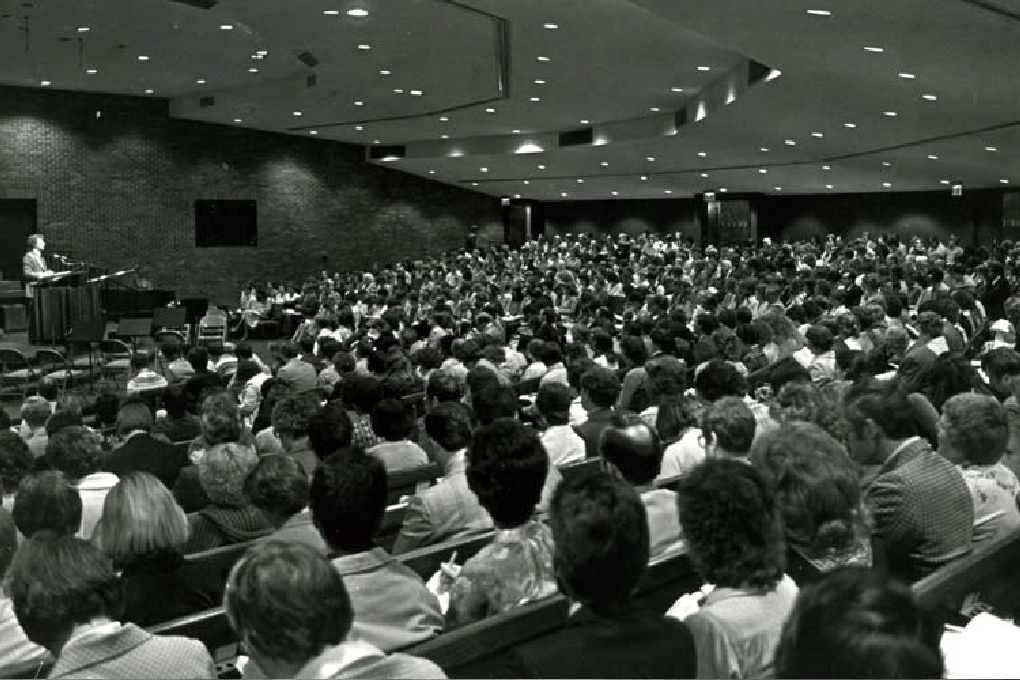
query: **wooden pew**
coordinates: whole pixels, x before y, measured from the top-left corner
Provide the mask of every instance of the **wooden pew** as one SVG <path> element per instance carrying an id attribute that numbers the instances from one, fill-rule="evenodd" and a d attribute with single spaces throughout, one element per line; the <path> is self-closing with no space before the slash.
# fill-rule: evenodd
<path id="1" fill-rule="evenodd" d="M 456 552 L 456 563 L 463 565 L 465 561 L 475 555 L 493 540 L 493 531 L 488 531 L 483 534 L 459 539 L 417 549 L 397 556 L 397 560 L 403 563 L 420 576 L 426 581 L 438 571 L 442 563 L 449 562 L 452 555 Z"/>
<path id="2" fill-rule="evenodd" d="M 393 545 L 402 526 L 407 507 L 407 502 L 403 502 L 387 507 L 379 530 L 374 540 L 374 544 L 378 547 L 384 548 L 387 552 L 391 552 Z"/>
<path id="3" fill-rule="evenodd" d="M 434 484 L 436 480 L 442 476 L 441 467 L 435 463 L 430 463 L 425 465 L 389 473 L 388 478 L 388 491 L 387 506 L 399 504 L 404 496 L 411 496 L 418 492 L 420 485 L 429 485 Z"/>
<path id="4" fill-rule="evenodd" d="M 156 625 L 146 629 L 151 633 L 163 635 L 183 636 L 198 640 L 204 643 L 217 664 L 236 658 L 238 640 L 228 620 L 223 607 L 217 607 Z"/>
<path id="5" fill-rule="evenodd" d="M 591 471 L 600 469 L 602 465 L 602 459 L 597 457 L 574 463 L 564 465 L 559 467 L 559 471 L 564 480 L 572 480 Z"/>
<path id="6" fill-rule="evenodd" d="M 240 543 L 229 545 L 197 553 L 193 553 L 185 556 L 185 561 L 193 564 L 200 565 L 206 570 L 217 573 L 224 583 L 234 565 L 255 542 L 249 541 Z"/>

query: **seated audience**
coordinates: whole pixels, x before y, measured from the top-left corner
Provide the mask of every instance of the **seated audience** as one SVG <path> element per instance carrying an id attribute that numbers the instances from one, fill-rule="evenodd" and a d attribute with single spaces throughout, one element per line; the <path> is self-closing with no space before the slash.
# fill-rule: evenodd
<path id="1" fill-rule="evenodd" d="M 131 623 L 121 623 L 118 616 L 121 606 L 121 584 L 111 559 L 86 541 L 44 532 L 28 540 L 16 553 L 5 584 L 19 622 L 31 641 L 48 650 L 57 659 L 48 677 L 87 677 L 172 679 L 217 678 L 216 670 L 209 653 L 201 642 L 183 637 L 154 635 Z"/>
<path id="2" fill-rule="evenodd" d="M 773 493 L 765 479 L 751 465 L 730 459 L 710 458 L 696 467 L 680 482 L 678 494 L 681 525 L 692 563 L 706 582 L 713 587 L 691 614 L 682 610 L 684 597 L 670 610 L 670 614 L 684 619 L 694 635 L 699 678 L 758 678 L 772 676 L 774 655 L 783 625 L 794 604 L 798 588 L 785 573 L 783 528 Z"/>
<path id="3" fill-rule="evenodd" d="M 343 401 L 354 428 L 352 444 L 367 449 L 385 441 L 382 437 L 376 435 L 372 427 L 371 414 L 382 399 L 382 388 L 380 382 L 375 378 L 369 375 L 354 374 L 344 382 Z"/>
<path id="4" fill-rule="evenodd" d="M 47 650 L 30 641 L 19 623 L 14 611 L 12 599 L 0 588 L 0 677 L 38 677 L 41 671 L 41 665 L 52 661 L 52 657 Z M 18 531 L 8 509 L 0 508 L 0 580 L 7 573 L 18 547 Z"/>
<path id="5" fill-rule="evenodd" d="M 224 605 L 230 623 L 256 665 L 270 678 L 446 678 L 443 672 L 430 661 L 401 653 L 387 654 L 371 642 L 356 637 L 356 625 L 359 614 L 349 594 L 351 588 L 325 557 L 308 546 L 271 540 L 254 547 L 235 566 L 229 576 Z"/>
<path id="6" fill-rule="evenodd" d="M 915 602 L 908 585 L 886 580 L 880 573 L 862 568 L 847 567 L 836 571 L 822 580 L 802 590 L 784 628 L 775 663 L 777 677 L 796 679 L 821 678 L 944 678 L 944 666 L 937 633 L 932 635 L 933 628 Z"/>
<path id="7" fill-rule="evenodd" d="M 199 480 L 209 500 L 209 504 L 200 510 L 187 515 L 190 528 L 190 536 L 184 548 L 185 554 L 200 552 L 227 545 L 257 539 L 272 533 L 276 529 L 263 514 L 248 501 L 244 494 L 244 484 L 247 477 L 257 464 L 258 458 L 253 448 L 236 443 L 226 443 L 213 446 L 204 452 L 197 464 Z"/>
<path id="8" fill-rule="evenodd" d="M 166 417 L 157 420 L 154 424 L 151 431 L 153 435 L 162 435 L 173 443 L 193 440 L 201 435 L 201 422 L 198 416 L 187 411 L 187 397 L 182 387 L 174 385 L 164 392 L 162 399 L 163 406 L 167 413 Z"/>
<path id="9" fill-rule="evenodd" d="M 45 454 L 48 438 L 46 427 L 46 423 L 52 414 L 52 408 L 48 401 L 42 396 L 30 396 L 23 403 L 20 410 L 22 422 L 18 430 L 19 436 L 25 441 L 34 457 L 39 458 Z"/>
<path id="10" fill-rule="evenodd" d="M 223 382 L 215 372 L 210 371 L 208 353 L 204 348 L 196 347 L 188 351 L 188 361 L 193 369 L 193 375 L 187 379 L 184 385 L 184 390 L 188 400 L 188 410 L 193 413 L 199 413 L 199 407 L 203 402 L 207 392 L 218 390 L 223 387 Z"/>
<path id="11" fill-rule="evenodd" d="M 767 433 L 753 444 L 750 460 L 775 490 L 777 504 L 783 520 L 787 552 L 787 572 L 798 585 L 809 583 L 841 566 L 872 566 L 872 551 L 868 521 L 863 503 L 857 468 L 842 445 L 818 427 L 804 422 L 790 422 L 780 429 Z"/>
<path id="12" fill-rule="evenodd" d="M 134 395 L 146 391 L 166 388 L 168 384 L 167 379 L 153 370 L 151 357 L 147 353 L 137 352 L 132 355 L 130 362 L 132 377 L 128 382 L 126 388 L 128 395 Z"/>
<path id="13" fill-rule="evenodd" d="M 650 557 L 654 559 L 669 553 L 682 551 L 684 547 L 680 529 L 676 493 L 668 489 L 655 487 L 654 482 L 660 470 L 663 451 L 657 433 L 639 415 L 623 413 L 615 415 L 610 427 L 603 431 L 600 446 L 600 455 L 607 464 L 637 491 L 645 509 L 650 539 L 649 547 Z"/>
<path id="14" fill-rule="evenodd" d="M 950 462 L 933 451 L 926 440 L 918 436 L 916 423 L 902 394 L 873 383 L 861 383 L 853 386 L 845 397 L 844 405 L 849 423 L 849 453 L 857 463 L 867 468 L 863 482 L 865 497 L 874 525 L 873 544 L 881 553 L 891 575 L 913 582 L 970 550 L 973 533 L 974 509 L 969 490 L 960 471 Z"/>
<path id="15" fill-rule="evenodd" d="M 620 395 L 621 384 L 615 373 L 609 369 L 595 366 L 581 377 L 580 388 L 582 404 L 587 414 L 587 420 L 574 428 L 578 435 L 585 441 L 586 457 L 593 458 L 598 456 L 601 433 L 608 427 L 615 412 L 614 407 Z"/>
<path id="16" fill-rule="evenodd" d="M 583 461 L 586 457 L 586 449 L 585 442 L 570 425 L 570 407 L 574 396 L 570 386 L 557 382 L 551 382 L 540 386 L 535 405 L 541 422 L 545 427 L 541 438 L 552 465 L 561 466 Z"/>
<path id="17" fill-rule="evenodd" d="M 376 457 L 382 461 L 388 473 L 419 467 L 428 463 L 428 457 L 420 447 L 409 439 L 414 424 L 413 417 L 400 399 L 382 399 L 372 412 L 371 419 L 373 433 L 384 441 L 368 449 L 368 454 Z"/>
<path id="18" fill-rule="evenodd" d="M 557 585 L 552 559 L 553 549 L 551 533 L 546 525 L 534 517 L 550 467 L 548 457 L 537 434 L 516 420 L 500 419 L 478 430 L 468 450 L 466 475 L 469 488 L 493 520 L 497 530 L 493 542 L 467 561 L 449 584 L 450 604 L 446 617 L 448 629 L 464 625 L 555 594 Z"/>
<path id="19" fill-rule="evenodd" d="M 708 405 L 702 416 L 702 425 L 701 430 L 704 443 L 706 457 L 725 458 L 748 462 L 748 456 L 755 437 L 756 422 L 754 417 L 744 400 L 736 397 L 725 397 Z"/>
<path id="20" fill-rule="evenodd" d="M 373 542 L 381 525 L 386 505 L 388 486 L 386 471 L 381 462 L 356 446 L 332 456 L 316 468 L 310 488 L 310 508 L 313 522 L 334 555 L 333 565 L 342 577 L 351 597 L 354 616 L 352 639 L 363 640 L 385 651 L 400 649 L 433 637 L 443 628 L 443 616 L 438 600 L 427 588 L 420 577 Z"/>
<path id="21" fill-rule="evenodd" d="M 335 453 L 351 446 L 353 435 L 353 424 L 348 414 L 339 401 L 331 401 L 310 416 L 307 427 L 309 444 L 319 462 L 325 460 Z"/>
<path id="22" fill-rule="evenodd" d="M 940 421 L 938 454 L 957 465 L 969 489 L 974 511 L 975 524 L 973 540 L 978 541 L 1003 535 L 1020 528 L 1020 483 L 1014 473 L 1001 462 L 1009 436 L 1006 410 L 995 397 L 970 393 L 965 393 L 950 398 L 944 404 Z"/>
<path id="23" fill-rule="evenodd" d="M 248 475 L 244 485 L 244 495 L 266 518 L 276 530 L 265 538 L 307 544 L 324 554 L 328 554 L 328 549 L 321 536 L 314 526 L 308 509 L 310 481 L 304 467 L 296 460 L 286 455 L 271 454 L 261 458 L 256 466 Z"/>
<path id="24" fill-rule="evenodd" d="M 119 408 L 117 422 L 117 433 L 122 443 L 108 455 L 105 465 L 107 470 L 119 476 L 134 471 L 147 472 L 157 477 L 168 489 L 172 489 L 180 472 L 188 463 L 186 451 L 151 433 L 154 426 L 151 412 L 147 403 L 139 399 L 127 399 Z"/>
<path id="25" fill-rule="evenodd" d="M 107 493 L 118 481 L 117 475 L 101 470 L 105 463 L 101 437 L 96 433 L 83 427 L 65 427 L 50 438 L 47 446 L 46 459 L 48 465 L 64 474 L 68 481 L 75 485 L 80 495 L 82 503 L 82 513 L 81 526 L 77 535 L 81 538 L 88 538 L 100 516 Z"/>
<path id="26" fill-rule="evenodd" d="M 47 470 L 28 475 L 22 480 L 14 500 L 12 516 L 19 533 L 26 538 L 30 538 L 37 533 L 48 530 L 62 535 L 73 536 L 79 532 L 82 521 L 82 500 L 79 492 L 75 487 L 60 471 Z"/>
<path id="27" fill-rule="evenodd" d="M 279 369 L 276 377 L 287 386 L 293 394 L 316 391 L 318 384 L 318 376 L 315 366 L 299 357 L 299 348 L 290 342 L 281 347 L 281 355 L 285 362 Z"/>
<path id="28" fill-rule="evenodd" d="M 2 493 L 2 500 L 1 505 L 10 509 L 13 505 L 13 499 L 22 479 L 34 469 L 35 462 L 27 445 L 16 433 L 9 430 L 0 429 L 0 493 Z"/>
<path id="29" fill-rule="evenodd" d="M 564 483 L 556 490 L 551 507 L 551 525 L 555 548 L 556 573 L 563 593 L 579 606 L 561 629 L 520 645 L 510 652 L 508 668 L 499 677 L 564 678 L 632 678 L 636 677 L 695 678 L 696 660 L 694 641 L 690 630 L 682 622 L 644 609 L 633 600 L 633 593 L 649 559 L 649 537 L 642 504 L 634 490 L 626 483 L 599 471 Z"/>
<path id="30" fill-rule="evenodd" d="M 425 426 L 431 439 L 437 444 L 448 462 L 445 476 L 435 485 L 411 497 L 407 505 L 402 526 L 393 547 L 393 552 L 397 554 L 459 538 L 481 534 L 494 528 L 492 520 L 468 485 L 466 473 L 466 453 L 472 437 L 471 413 L 464 405 L 456 403 L 440 403 L 425 416 Z"/>
<path id="31" fill-rule="evenodd" d="M 312 392 L 291 394 L 280 401 L 273 407 L 273 431 L 279 437 L 284 453 L 299 462 L 310 479 L 318 459 L 310 446 L 308 428 L 309 420 L 320 408 L 320 402 L 316 393 Z"/>
<path id="32" fill-rule="evenodd" d="M 222 576 L 205 566 L 185 561 L 182 550 L 189 538 L 188 519 L 167 488 L 154 476 L 145 472 L 127 472 L 110 491 L 105 500 L 102 514 L 92 534 L 91 542 L 110 558 L 119 573 L 123 589 L 123 607 L 121 620 L 143 626 L 150 626 L 217 606 L 222 593 Z"/>

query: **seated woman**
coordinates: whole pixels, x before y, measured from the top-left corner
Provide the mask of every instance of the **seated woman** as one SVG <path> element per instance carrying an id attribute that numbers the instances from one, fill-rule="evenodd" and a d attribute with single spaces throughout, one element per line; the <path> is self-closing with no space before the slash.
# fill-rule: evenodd
<path id="1" fill-rule="evenodd" d="M 200 483 L 210 502 L 206 507 L 187 516 L 190 529 L 190 536 L 183 549 L 186 555 L 236 543 L 253 540 L 270 534 L 275 528 L 259 509 L 250 504 L 243 491 L 245 480 L 259 460 L 253 448 L 236 443 L 225 443 L 216 445 L 206 450 L 197 464 Z"/>
<path id="2" fill-rule="evenodd" d="M 7 594 L 0 592 L 0 677 L 30 677 L 39 677 L 39 665 L 53 661 L 49 652 L 30 641 L 19 623 L 14 611 L 12 602 Z M 8 509 L 0 508 L 0 579 L 6 574 L 18 547 L 18 531 Z"/>
<path id="3" fill-rule="evenodd" d="M 776 500 L 784 522 L 787 552 L 787 572 L 796 583 L 804 585 L 839 567 L 848 565 L 868 567 L 872 565 L 872 549 L 863 506 L 858 472 L 843 446 L 818 426 L 805 422 L 786 422 L 781 429 L 769 431 L 756 440 L 751 449 L 751 462 L 775 490 Z"/>
<path id="4" fill-rule="evenodd" d="M 939 643 L 940 629 L 927 624 L 923 613 L 914 601 L 909 586 L 887 579 L 879 573 L 867 569 L 846 567 L 803 589 L 784 628 L 775 663 L 777 678 L 944 678 L 944 666 Z"/>
<path id="5" fill-rule="evenodd" d="M 678 500 L 682 531 L 687 540 L 691 562 L 711 589 L 705 598 L 697 598 L 691 612 L 690 596 L 684 596 L 670 609 L 669 614 L 686 621 L 695 638 L 699 678 L 758 678 L 771 676 L 774 655 L 783 624 L 792 608 L 798 591 L 796 584 L 785 573 L 785 550 L 782 523 L 772 490 L 760 473 L 745 462 L 721 458 L 708 458 L 679 481 Z"/>
<path id="6" fill-rule="evenodd" d="M 343 579 L 328 558 L 306 545 L 277 541 L 269 541 L 252 548 L 230 573 L 224 604 L 230 623 L 239 638 L 244 640 L 247 652 L 266 678 L 351 678 L 355 677 L 402 678 L 446 678 L 438 666 L 425 659 L 398 653 L 388 655 L 373 644 L 350 636 L 355 613 Z"/>
<path id="7" fill-rule="evenodd" d="M 428 457 L 424 450 L 410 439 L 415 424 L 413 418 L 402 401 L 398 399 L 384 399 L 372 410 L 371 421 L 373 433 L 383 441 L 367 449 L 368 454 L 377 458 L 385 465 L 388 474 L 428 464 Z"/>
<path id="8" fill-rule="evenodd" d="M 222 594 L 222 575 L 185 561 L 181 550 L 188 540 L 189 530 L 187 517 L 168 490 L 156 477 L 144 472 L 132 472 L 123 476 L 107 495 L 104 503 L 102 515 L 93 532 L 91 541 L 111 559 L 119 572 L 124 587 L 122 620 L 142 626 L 149 626 L 217 606 Z"/>
<path id="9" fill-rule="evenodd" d="M 553 542 L 549 527 L 533 516 L 542 494 L 549 467 L 548 456 L 537 434 L 517 420 L 502 418 L 480 429 L 467 452 L 467 479 L 469 487 L 497 526 L 493 542 L 467 561 L 451 581 L 450 575 L 444 572 L 450 593 L 450 604 L 446 617 L 448 630 L 555 594 L 558 590 L 553 564 Z"/>
<path id="10" fill-rule="evenodd" d="M 329 550 L 313 523 L 308 509 L 310 481 L 304 466 L 291 456 L 282 454 L 271 454 L 263 457 L 249 474 L 244 485 L 244 494 L 254 506 L 260 510 L 275 530 L 268 538 L 308 544 L 323 554 L 327 554 Z"/>
<path id="11" fill-rule="evenodd" d="M 48 650 L 57 659 L 49 677 L 164 678 L 169 679 L 217 678 L 216 670 L 209 652 L 201 642 L 183 637 L 154 635 L 132 623 L 120 623 L 121 585 L 112 561 L 97 548 L 82 540 L 43 532 L 24 543 L 15 556 L 5 585 L 19 622 L 29 640 Z"/>

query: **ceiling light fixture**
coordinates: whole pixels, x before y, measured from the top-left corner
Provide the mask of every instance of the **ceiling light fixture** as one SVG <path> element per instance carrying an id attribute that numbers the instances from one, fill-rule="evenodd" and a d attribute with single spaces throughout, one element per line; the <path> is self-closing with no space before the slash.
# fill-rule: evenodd
<path id="1" fill-rule="evenodd" d="M 41 80 L 39 84 L 43 87 L 46 87 L 51 85 L 51 81 L 45 80 Z"/>
<path id="2" fill-rule="evenodd" d="M 885 161 L 881 164 L 885 167 L 889 167 L 891 166 L 891 162 Z"/>
<path id="3" fill-rule="evenodd" d="M 603 167 L 608 167 L 609 165 L 610 164 L 606 161 L 603 161 L 599 164 Z"/>
<path id="4" fill-rule="evenodd" d="M 648 177 L 646 176 L 641 176 L 640 179 L 642 181 L 647 181 L 648 179 Z"/>
<path id="5" fill-rule="evenodd" d="M 481 167 L 479 172 L 486 173 L 488 172 L 488 168 L 486 167 Z"/>
<path id="6" fill-rule="evenodd" d="M 832 16 L 832 12 L 829 10 L 810 9 L 806 11 L 809 15 L 818 16 Z"/>
<path id="7" fill-rule="evenodd" d="M 937 160 L 938 158 L 938 156 L 934 154 L 930 154 L 926 156 L 930 160 Z"/>
<path id="8" fill-rule="evenodd" d="M 786 139 L 784 143 L 788 146 L 794 146 L 796 145 L 796 141 L 790 139 Z"/>
<path id="9" fill-rule="evenodd" d="M 566 192 L 561 192 L 561 197 L 567 197 L 568 195 L 568 193 Z"/>
<path id="10" fill-rule="evenodd" d="M 86 26 L 81 26 L 77 28 L 77 32 L 80 33 L 86 33 L 90 31 L 90 27 Z"/>
<path id="11" fill-rule="evenodd" d="M 429 169 L 428 172 L 428 174 L 435 174 L 435 170 L 433 169 Z"/>
<path id="12" fill-rule="evenodd" d="M 221 30 L 225 30 L 225 31 L 234 29 L 234 26 L 231 24 L 222 24 L 220 27 Z"/>
<path id="13" fill-rule="evenodd" d="M 993 146 L 986 146 L 984 151 L 993 152 L 998 151 L 997 147 Z"/>
<path id="14" fill-rule="evenodd" d="M 707 178 L 709 177 L 709 173 L 700 173 L 700 177 L 703 178 Z"/>
<path id="15" fill-rule="evenodd" d="M 371 50 L 371 45 L 367 44 L 359 44 L 357 49 L 364 51 Z"/>
<path id="16" fill-rule="evenodd" d="M 928 101 L 936 101 L 938 97 L 934 94 L 926 93 L 927 94 L 922 94 L 922 98 Z"/>
<path id="17" fill-rule="evenodd" d="M 540 170 L 545 170 L 547 166 L 539 164 L 541 165 L 537 165 L 537 169 Z"/>
<path id="18" fill-rule="evenodd" d="M 450 120 L 448 116 L 440 116 L 439 119 L 440 122 L 447 122 Z"/>
<path id="19" fill-rule="evenodd" d="M 258 68 L 252 67 L 247 70 L 251 73 L 256 73 L 258 72 Z"/>
<path id="20" fill-rule="evenodd" d="M 770 150 L 766 147 L 760 147 L 760 151 L 763 152 L 767 152 Z"/>
<path id="21" fill-rule="evenodd" d="M 411 90 L 410 93 L 413 96 L 422 96 L 423 92 L 420 90 Z"/>
<path id="22" fill-rule="evenodd" d="M 905 72 L 901 72 L 897 75 L 903 79 L 915 79 L 917 75 L 910 73 Z"/>
<path id="23" fill-rule="evenodd" d="M 530 101 L 533 102 L 537 102 L 541 101 L 540 97 L 534 96 L 532 97 L 530 97 Z"/>
<path id="24" fill-rule="evenodd" d="M 302 111 L 296 110 L 294 110 L 292 115 L 295 116 L 301 116 L 303 115 Z"/>
<path id="25" fill-rule="evenodd" d="M 812 136 L 816 138 L 822 138 L 824 137 L 824 133 L 820 132 L 812 132 L 811 135 Z"/>
<path id="26" fill-rule="evenodd" d="M 471 184 L 472 186 L 476 186 L 476 187 L 478 186 L 478 182 L 472 182 Z"/>
<path id="27" fill-rule="evenodd" d="M 234 118 L 233 121 L 235 123 L 239 123 L 243 122 L 242 119 L 238 118 Z"/>
<path id="28" fill-rule="evenodd" d="M 149 61 L 150 57 L 146 55 L 138 55 L 137 59 L 140 61 Z"/>
<path id="29" fill-rule="evenodd" d="M 339 15 L 339 10 L 324 10 L 323 14 L 326 15 Z"/>
<path id="30" fill-rule="evenodd" d="M 521 198 L 521 194 L 514 194 L 514 198 L 516 199 L 520 199 Z"/>
<path id="31" fill-rule="evenodd" d="M 779 192 L 780 192 L 784 189 L 781 188 L 783 187 L 778 186 L 774 187 L 774 191 Z"/>
<path id="32" fill-rule="evenodd" d="M 827 189 L 831 190 L 834 189 L 834 185 L 828 184 L 826 185 L 825 185 Z"/>
<path id="33" fill-rule="evenodd" d="M 611 190 L 611 195 L 616 196 L 620 195 L 619 194 L 619 192 L 615 190 L 613 190 L 612 192 Z"/>
<path id="34" fill-rule="evenodd" d="M 884 52 L 884 48 L 880 47 L 866 46 L 863 49 L 866 51 L 874 53 L 880 53 Z"/>
<path id="35" fill-rule="evenodd" d="M 1004 178 L 1003 178 L 999 180 L 1001 184 L 1009 184 L 1009 180 Z"/>
<path id="36" fill-rule="evenodd" d="M 887 182 L 885 182 L 881 185 L 885 188 L 891 188 L 892 186 L 892 184 Z"/>
<path id="37" fill-rule="evenodd" d="M 822 170 L 827 171 L 831 170 L 831 166 L 829 165 L 823 165 L 821 166 Z"/>
<path id="38" fill-rule="evenodd" d="M 711 67 L 707 66 L 699 66 L 698 65 L 697 70 L 702 72 L 706 72 L 711 70 Z"/>
<path id="39" fill-rule="evenodd" d="M 404 92 L 405 91 L 401 88 L 395 88 L 393 91 L 394 93 L 399 94 L 403 94 Z"/>
<path id="40" fill-rule="evenodd" d="M 943 185 L 948 185 L 951 183 L 950 180 L 943 179 L 938 182 Z"/>
<path id="41" fill-rule="evenodd" d="M 206 80 L 202 79 L 197 79 L 195 82 L 200 85 L 206 84 Z"/>
<path id="42" fill-rule="evenodd" d="M 363 106 L 364 104 L 364 102 L 360 100 L 353 101 L 355 106 Z"/>
<path id="43" fill-rule="evenodd" d="M 707 153 L 702 151 L 700 152 L 698 152 L 697 155 L 702 158 L 703 158 L 707 157 Z"/>
<path id="44" fill-rule="evenodd" d="M 530 181 L 528 180 L 524 180 L 522 183 L 525 185 L 529 185 L 530 183 Z"/>
<path id="45" fill-rule="evenodd" d="M 146 89 L 144 90 L 145 94 L 154 94 L 154 90 L 152 89 Z"/>
<path id="46" fill-rule="evenodd" d="M 356 131 L 362 131 L 364 130 L 364 126 L 360 125 L 356 125 L 355 128 Z"/>
<path id="47" fill-rule="evenodd" d="M 764 168 L 761 168 L 757 171 L 761 174 L 767 174 L 768 170 Z"/>
<path id="48" fill-rule="evenodd" d="M 767 83 L 776 79 L 782 75 L 782 71 L 778 69 L 772 68 L 765 79 Z"/>
<path id="49" fill-rule="evenodd" d="M 309 135 L 313 135 L 313 136 L 318 134 L 318 131 L 316 130 L 310 130 L 309 133 Z"/>
<path id="50" fill-rule="evenodd" d="M 672 87 L 670 92 L 677 93 L 683 93 L 684 89 L 680 87 Z"/>
<path id="51" fill-rule="evenodd" d="M 489 107 L 491 108 L 486 108 L 485 111 L 486 113 L 493 114 L 496 112 L 495 108 L 493 108 Z"/>
<path id="52" fill-rule="evenodd" d="M 585 180 L 580 178 L 576 180 L 578 184 L 583 184 Z"/>
<path id="53" fill-rule="evenodd" d="M 532 142 L 527 142 L 518 147 L 514 152 L 516 154 L 522 154 L 541 153 L 545 150 L 540 146 Z"/>
<path id="54" fill-rule="evenodd" d="M 546 56 L 537 56 L 536 59 L 540 62 L 549 62 L 551 61 L 550 57 Z"/>
<path id="55" fill-rule="evenodd" d="M 385 70 L 380 70 L 380 75 L 387 76 L 391 75 L 391 71 L 389 70 L 383 69 Z"/>
<path id="56" fill-rule="evenodd" d="M 719 189 L 719 191 L 724 193 L 728 192 L 728 188 L 723 187 Z"/>
<path id="57" fill-rule="evenodd" d="M 347 15 L 353 17 L 365 17 L 369 15 L 369 11 L 363 8 L 354 8 L 347 11 Z"/>
<path id="58" fill-rule="evenodd" d="M 668 190 L 664 190 L 664 194 L 670 195 L 671 193 L 672 195 L 672 191 L 667 189 Z"/>
<path id="59" fill-rule="evenodd" d="M 449 135 L 444 134 L 440 136 L 440 138 L 446 140 L 444 139 L 449 139 Z"/>
<path id="60" fill-rule="evenodd" d="M 660 108 L 658 107 L 650 107 L 649 111 L 650 110 L 652 112 L 660 112 Z"/>
<path id="61" fill-rule="evenodd" d="M 535 78 L 534 83 L 538 85 L 543 85 L 547 83 L 547 81 L 543 79 L 536 79 Z"/>
<path id="62" fill-rule="evenodd" d="M 86 70 L 87 75 L 94 75 L 98 73 L 97 69 L 91 68 Z"/>
<path id="63" fill-rule="evenodd" d="M 649 162 L 655 162 L 656 158 L 651 156 L 650 156 L 645 159 Z"/>
<path id="64" fill-rule="evenodd" d="M 885 114 L 883 115 L 890 117 L 895 117 L 899 114 L 895 111 L 886 111 L 882 113 Z"/>
<path id="65" fill-rule="evenodd" d="M 555 30 L 559 28 L 559 26 L 555 23 L 545 23 L 542 27 L 548 30 Z"/>
<path id="66" fill-rule="evenodd" d="M 854 129 L 858 126 L 856 124 L 851 122 L 846 122 L 848 123 L 844 123 L 844 127 L 848 129 Z"/>
<path id="67" fill-rule="evenodd" d="M 520 134 L 521 132 L 521 130 L 519 129 L 513 129 L 512 132 L 514 134 Z"/>
<path id="68" fill-rule="evenodd" d="M 581 119 L 578 124 L 587 125 L 591 122 L 589 120 L 585 119 Z"/>

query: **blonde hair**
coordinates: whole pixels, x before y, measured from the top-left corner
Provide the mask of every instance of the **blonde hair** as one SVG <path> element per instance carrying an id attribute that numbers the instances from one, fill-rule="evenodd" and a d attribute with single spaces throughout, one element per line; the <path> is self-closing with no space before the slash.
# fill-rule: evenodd
<path id="1" fill-rule="evenodd" d="M 92 534 L 91 541 L 120 567 L 152 554 L 179 550 L 188 541 L 190 530 L 185 513 L 161 481 L 149 473 L 141 472 L 131 472 L 121 477 L 119 482 L 110 490 L 105 499 L 102 514 Z"/>

